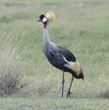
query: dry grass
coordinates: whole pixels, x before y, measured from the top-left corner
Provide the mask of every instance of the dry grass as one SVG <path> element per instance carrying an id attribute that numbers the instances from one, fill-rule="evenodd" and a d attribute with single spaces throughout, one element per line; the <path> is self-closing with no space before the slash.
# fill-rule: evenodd
<path id="1" fill-rule="evenodd" d="M 20 90 L 25 86 L 28 84 L 24 82 L 25 83 L 22 83 L 21 70 L 20 71 L 21 68 L 18 64 L 18 63 L 10 61 L 5 61 L 7 62 L 2 62 L 0 65 L 0 96 L 6 96 L 14 94 L 19 92 L 19 90 Z"/>
<path id="2" fill-rule="evenodd" d="M 2 36 L 1 38 L 1 42 L 2 42 L 0 46 L 1 46 L 0 55 L 0 96 L 5 96 L 12 95 L 14 92 L 14 94 L 19 92 L 19 90 L 23 88 L 27 83 L 23 83 L 25 82 L 22 83 L 22 79 L 21 73 L 22 69 L 20 65 L 20 61 L 16 60 L 15 55 L 16 51 L 15 51 L 18 47 L 17 48 L 18 44 L 17 43 L 15 47 L 14 47 L 11 45 L 12 43 L 8 35 L 7 37 L 4 41 Z M 18 57 L 17 55 L 16 57 Z"/>
<path id="3" fill-rule="evenodd" d="M 19 77 L 20 73 L 20 69 L 18 65 L 18 64 L 11 62 L 5 61 L 7 62 L 2 62 L 0 66 L 0 94 L 1 96 L 6 95 L 11 95 L 13 93 L 19 92 L 17 91 L 22 87 L 18 87 L 20 86 L 20 75 Z"/>

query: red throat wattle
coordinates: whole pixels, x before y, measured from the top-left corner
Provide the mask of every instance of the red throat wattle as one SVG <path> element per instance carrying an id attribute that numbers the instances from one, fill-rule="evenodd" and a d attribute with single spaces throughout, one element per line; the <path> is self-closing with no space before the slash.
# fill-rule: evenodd
<path id="1" fill-rule="evenodd" d="M 46 24 L 44 24 L 44 30 L 46 28 Z"/>

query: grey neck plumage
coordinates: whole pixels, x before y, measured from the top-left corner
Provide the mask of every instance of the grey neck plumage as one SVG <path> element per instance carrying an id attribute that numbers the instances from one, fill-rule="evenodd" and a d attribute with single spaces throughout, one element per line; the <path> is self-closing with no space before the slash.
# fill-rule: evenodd
<path id="1" fill-rule="evenodd" d="M 46 52 L 48 47 L 50 47 L 50 41 L 48 31 L 49 26 L 49 22 L 47 20 L 47 25 L 45 29 L 44 29 L 43 42 L 43 48 L 44 54 Z"/>
<path id="2" fill-rule="evenodd" d="M 48 30 L 49 26 L 49 21 L 47 21 L 47 25 L 45 29 L 44 29 L 43 42 L 43 50 L 45 54 L 49 53 L 51 51 L 52 53 L 52 51 L 57 49 L 57 44 L 51 42 L 49 38 Z"/>

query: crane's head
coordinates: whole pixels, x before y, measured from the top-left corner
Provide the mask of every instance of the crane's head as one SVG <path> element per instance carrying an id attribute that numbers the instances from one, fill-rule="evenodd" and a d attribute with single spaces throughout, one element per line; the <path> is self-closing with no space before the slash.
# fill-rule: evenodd
<path id="1" fill-rule="evenodd" d="M 56 17 L 54 13 L 52 11 L 48 11 L 50 12 L 47 12 L 46 16 L 42 14 L 41 16 L 40 14 L 39 20 L 36 21 L 38 22 L 42 22 L 44 24 L 44 28 L 46 28 L 47 24 L 48 21 L 52 22 L 55 21 Z"/>
<path id="2" fill-rule="evenodd" d="M 84 80 L 84 75 L 82 69 L 80 67 L 80 73 L 79 77 Z"/>
<path id="3" fill-rule="evenodd" d="M 37 19 L 37 22 L 41 22 L 45 24 L 47 21 L 47 17 L 46 16 L 42 14 L 42 16 L 41 14 L 38 21 Z"/>
<path id="4" fill-rule="evenodd" d="M 76 76 L 75 74 L 75 78 L 84 80 L 84 75 L 82 69 L 80 67 L 79 75 L 77 75 L 77 72 L 75 72 Z"/>
<path id="5" fill-rule="evenodd" d="M 44 24 L 44 28 L 46 28 L 48 19 L 47 18 L 46 16 L 42 14 L 41 16 L 40 14 L 39 20 L 36 21 L 38 22 L 42 22 Z"/>

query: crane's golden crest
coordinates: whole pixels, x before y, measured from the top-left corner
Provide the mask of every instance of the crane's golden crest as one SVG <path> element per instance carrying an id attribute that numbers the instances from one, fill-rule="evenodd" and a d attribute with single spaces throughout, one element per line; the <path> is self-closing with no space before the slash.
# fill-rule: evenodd
<path id="1" fill-rule="evenodd" d="M 56 18 L 56 14 L 55 16 L 54 12 L 50 11 L 48 12 L 47 12 L 46 16 L 49 21 L 50 19 L 50 22 L 54 22 Z"/>

